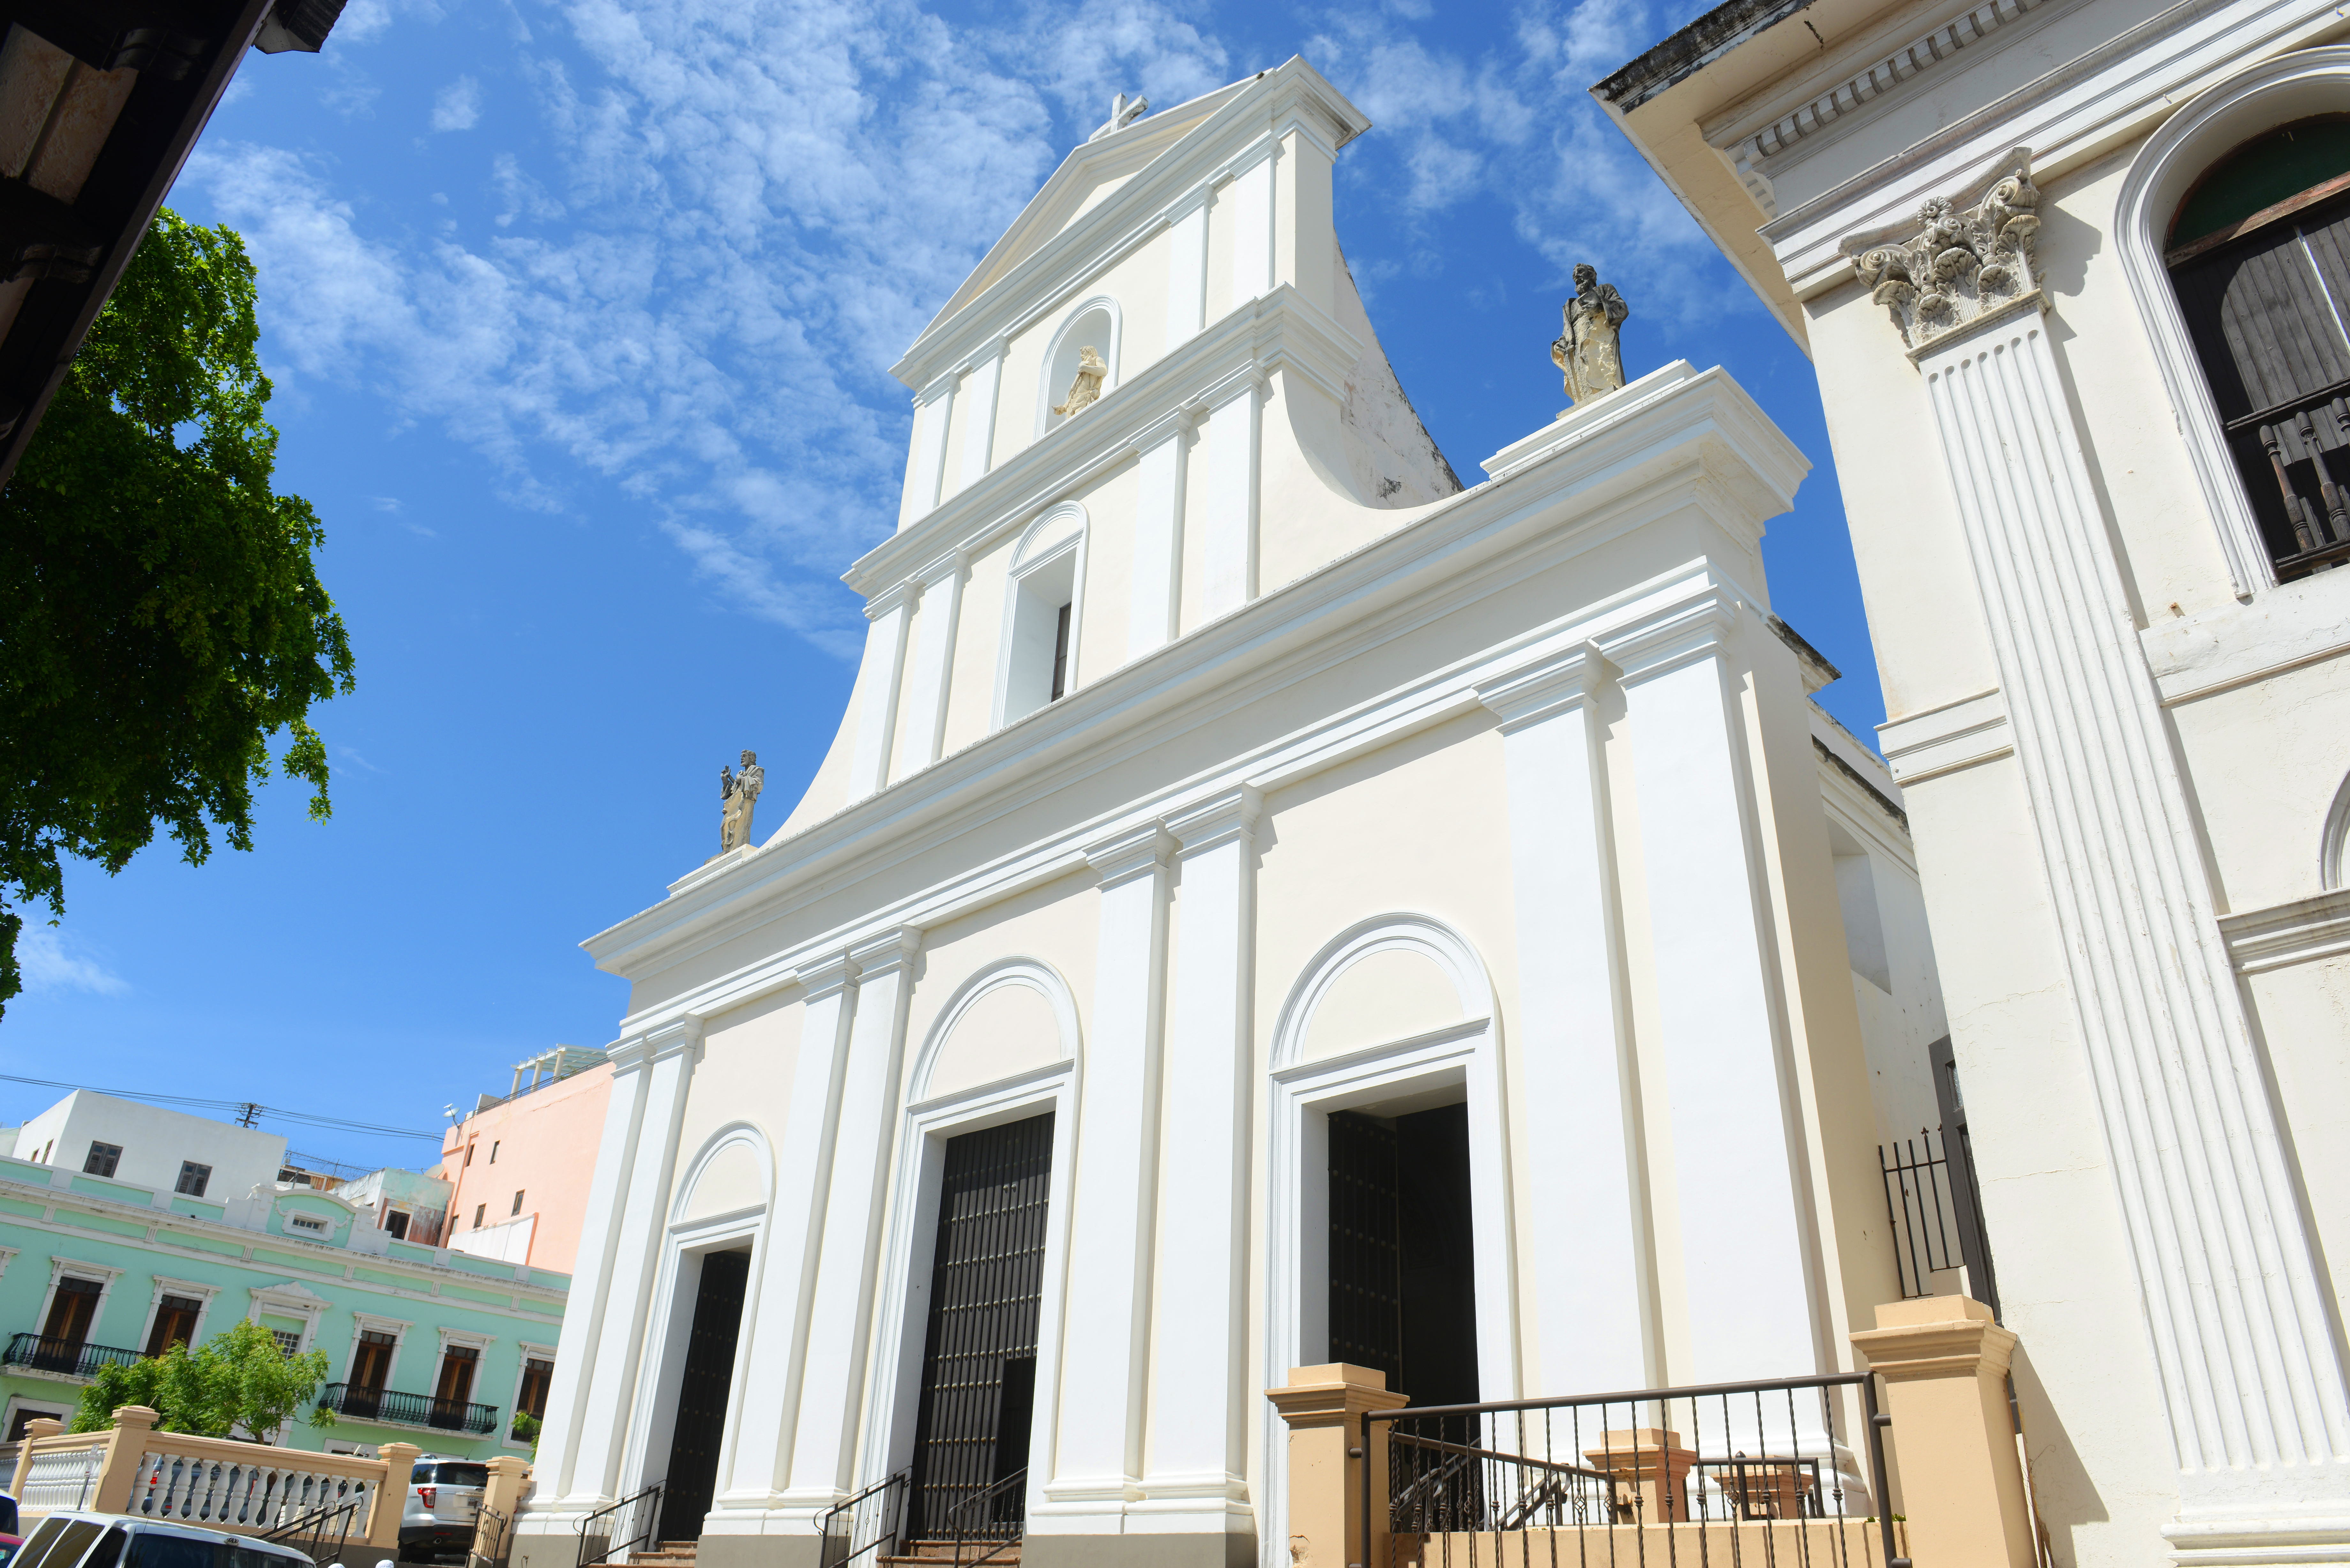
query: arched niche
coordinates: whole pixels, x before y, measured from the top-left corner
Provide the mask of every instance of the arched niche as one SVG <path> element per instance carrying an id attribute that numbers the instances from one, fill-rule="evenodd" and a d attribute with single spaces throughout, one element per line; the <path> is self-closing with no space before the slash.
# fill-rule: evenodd
<path id="1" fill-rule="evenodd" d="M 1010 958 L 993 963 L 964 981 L 935 1020 L 916 1059 L 908 1098 L 913 1105 L 962 1093 L 1076 1058 L 1080 1047 L 1077 1012 L 1066 981 L 1051 966 L 1026 958 Z"/>
<path id="2" fill-rule="evenodd" d="M 1036 434 L 1041 437 L 1070 418 L 1051 411 L 1063 402 L 1075 379 L 1084 347 L 1091 345 L 1107 366 L 1101 388 L 1104 398 L 1118 384 L 1123 315 L 1116 299 L 1098 294 L 1074 306 L 1055 334 L 1046 351 L 1037 395 Z"/>
<path id="3" fill-rule="evenodd" d="M 724 1216 L 765 1207 L 772 1189 L 772 1161 L 764 1134 L 745 1124 L 733 1124 L 712 1134 L 691 1164 L 686 1179 L 680 1183 L 671 1221 L 675 1226 L 696 1224 Z"/>

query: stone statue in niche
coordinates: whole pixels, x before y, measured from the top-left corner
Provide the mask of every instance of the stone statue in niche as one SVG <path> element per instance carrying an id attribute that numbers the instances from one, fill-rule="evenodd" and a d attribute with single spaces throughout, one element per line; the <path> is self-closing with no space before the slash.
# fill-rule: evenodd
<path id="1" fill-rule="evenodd" d="M 1575 405 L 1624 386 L 1625 379 L 1619 344 L 1619 328 L 1628 316 L 1628 307 L 1615 286 L 1600 283 L 1595 266 L 1579 263 L 1573 271 L 1576 292 L 1563 306 L 1564 334 L 1552 347 L 1552 359 L 1565 373 L 1564 390 Z"/>
<path id="2" fill-rule="evenodd" d="M 1051 410 L 1052 413 L 1066 418 L 1074 415 L 1099 400 L 1107 367 L 1093 346 L 1082 346 L 1080 351 L 1080 360 L 1075 379 L 1065 400 Z"/>
<path id="3" fill-rule="evenodd" d="M 1088 136 L 1088 142 L 1099 140 L 1125 128 L 1149 111 L 1148 99 L 1139 94 L 1130 99 L 1122 91 L 1114 97 L 1110 109 L 1109 119 Z"/>
<path id="4" fill-rule="evenodd" d="M 755 753 L 746 749 L 741 753 L 742 772 L 738 774 L 722 764 L 722 855 L 750 844 L 754 806 L 764 784 L 764 770 L 757 764 Z"/>

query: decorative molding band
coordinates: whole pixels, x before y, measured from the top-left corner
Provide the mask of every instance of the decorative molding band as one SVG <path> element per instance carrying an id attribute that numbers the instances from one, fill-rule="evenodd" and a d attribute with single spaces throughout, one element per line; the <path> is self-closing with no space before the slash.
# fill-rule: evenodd
<path id="1" fill-rule="evenodd" d="M 1877 304 L 1886 306 L 1913 355 L 1944 334 L 1992 319 L 2039 296 L 2033 264 L 2040 193 L 2030 179 L 2030 149 L 2018 147 L 2004 157 L 1985 189 L 1963 207 L 1959 198 L 1932 197 L 1922 206 L 1914 231 L 1900 239 L 1886 234 L 1854 235 L 1842 242 L 1841 251 L 1855 257 L 1859 276 Z"/>
<path id="2" fill-rule="evenodd" d="M 1120 885 L 1144 873 L 1166 871 L 1179 847 L 1178 841 L 1155 820 L 1127 833 L 1084 848 L 1084 856 L 1100 877 L 1100 886 L 1106 889 Z"/>
<path id="3" fill-rule="evenodd" d="M 818 957 L 798 966 L 795 971 L 796 981 L 804 990 L 804 1002 L 811 1003 L 827 999 L 837 993 L 857 977 L 858 968 L 845 950 Z"/>
<path id="4" fill-rule="evenodd" d="M 921 929 L 912 925 L 900 925 L 851 945 L 845 958 L 860 987 L 890 975 L 910 964 L 920 950 Z"/>
<path id="5" fill-rule="evenodd" d="M 868 598 L 863 609 L 868 620 L 876 620 L 902 607 L 909 607 L 920 599 L 925 580 L 918 575 L 901 580 L 882 589 Z"/>
<path id="6" fill-rule="evenodd" d="M 1244 784 L 1166 818 L 1163 826 L 1180 843 L 1181 856 L 1190 857 L 1235 840 L 1250 841 L 1263 805 L 1263 794 L 1255 786 Z"/>
<path id="7" fill-rule="evenodd" d="M 2273 908 L 2224 916 L 2219 921 L 2234 969 L 2240 973 L 2253 974 L 2350 952 L 2350 889 L 2334 889 Z"/>
<path id="8" fill-rule="evenodd" d="M 2195 826 L 2078 438 L 2075 415 L 2042 317 L 2026 312 L 1989 331 L 1949 334 L 1920 364 L 1991 637 L 2068 970 L 2069 990 L 2095 1094 L 2181 1480 L 2185 1516 L 2222 1507 L 2230 1479 L 2249 1465 L 2303 1468 L 2310 1489 L 2343 1485 L 2336 1434 L 2350 1428 L 2350 1401 L 2306 1230 L 2218 919 Z"/>
<path id="9" fill-rule="evenodd" d="M 1812 742 L 1819 758 L 1860 791 L 1889 817 L 1897 822 L 1906 835 L 1910 829 L 1905 809 L 1894 802 L 1861 772 L 1829 746 L 1827 742 L 1814 733 Z"/>
<path id="10" fill-rule="evenodd" d="M 1627 630 L 1608 636 L 1601 645 L 1608 660 L 1616 667 L 1617 683 L 1627 686 L 1668 672 L 1718 650 L 1737 621 L 1742 593 L 1726 584 L 1709 579 L 1699 585 L 1697 593 Z"/>
<path id="11" fill-rule="evenodd" d="M 655 1063 L 699 1046 L 702 1034 L 705 1021 L 698 1016 L 688 1014 L 664 1022 L 644 1032 L 640 1038 L 647 1060 Z"/>
<path id="12" fill-rule="evenodd" d="M 1499 717 L 1504 735 L 1586 702 L 1593 692 L 1615 678 L 1617 672 L 1596 642 L 1586 640 L 1538 665 L 1475 688 L 1478 701 Z"/>
<path id="13" fill-rule="evenodd" d="M 1898 784 L 1904 786 L 2013 753 L 2013 742 L 2003 696 L 1996 687 L 1987 691 L 1877 726 L 1881 752 Z"/>
<path id="14" fill-rule="evenodd" d="M 2052 0 L 1989 0 L 1868 66 L 1811 102 L 1725 147 L 1733 158 L 1759 161 L 1784 152 L 1802 140 L 1945 61 L 1962 49 L 2046 6 Z"/>

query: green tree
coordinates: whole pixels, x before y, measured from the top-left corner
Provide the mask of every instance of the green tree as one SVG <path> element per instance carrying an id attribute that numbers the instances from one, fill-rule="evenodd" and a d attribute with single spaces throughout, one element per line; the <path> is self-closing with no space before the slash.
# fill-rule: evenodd
<path id="1" fill-rule="evenodd" d="M 24 917 L 9 906 L 46 901 L 53 919 L 63 914 L 62 854 L 88 859 L 115 874 L 164 826 L 192 865 L 209 857 L 215 826 L 234 848 L 252 848 L 254 785 L 271 776 L 270 738 L 288 734 L 280 766 L 312 785 L 311 816 L 329 815 L 327 751 L 306 718 L 311 704 L 353 690 L 353 663 L 345 628 L 314 568 L 323 528 L 307 501 L 270 488 L 278 432 L 262 418 L 271 389 L 257 362 L 255 270 L 233 230 L 192 225 L 162 211 L 103 309 L 0 499 L 0 1008 L 22 988 L 16 950 Z"/>
<path id="2" fill-rule="evenodd" d="M 103 1366 L 84 1391 L 68 1429 L 78 1432 L 106 1429 L 113 1425 L 113 1411 L 125 1405 L 143 1406 L 158 1411 L 157 1429 L 221 1438 L 238 1428 L 264 1442 L 299 1408 L 311 1402 L 328 1373 L 328 1357 L 322 1350 L 289 1356 L 266 1327 L 243 1319 L 195 1352 L 175 1343 L 165 1354 L 125 1366 Z M 308 1423 L 321 1428 L 336 1424 L 333 1412 L 314 1406 Z"/>

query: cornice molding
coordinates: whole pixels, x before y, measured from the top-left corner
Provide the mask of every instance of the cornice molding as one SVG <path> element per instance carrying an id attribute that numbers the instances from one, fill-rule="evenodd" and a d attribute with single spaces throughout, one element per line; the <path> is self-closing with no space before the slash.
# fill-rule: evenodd
<path id="1" fill-rule="evenodd" d="M 2002 693 L 1993 689 L 1888 722 L 1877 727 L 1881 753 L 1897 783 L 1905 789 L 1917 783 L 2013 753 L 2013 742 Z"/>
<path id="2" fill-rule="evenodd" d="M 1236 841 L 1250 842 L 1263 806 L 1263 794 L 1256 786 L 1243 784 L 1165 817 L 1166 829 L 1180 843 L 1181 855 L 1189 857 Z"/>
<path id="3" fill-rule="evenodd" d="M 911 925 L 900 925 L 852 944 L 846 956 L 860 988 L 890 976 L 910 964 L 920 951 L 921 929 Z"/>
<path id="4" fill-rule="evenodd" d="M 1540 662 L 1475 688 L 1478 701 L 1499 717 L 1503 732 L 1506 734 L 1586 703 L 1596 691 L 1616 678 L 1617 671 L 1596 642 L 1586 640 Z"/>
<path id="5" fill-rule="evenodd" d="M 2254 974 L 2350 952 L 2350 889 L 2334 889 L 2275 907 L 2221 917 L 2219 922 L 2233 966 L 2239 973 Z"/>
<path id="6" fill-rule="evenodd" d="M 1163 873 L 1169 869 L 1179 846 L 1176 839 L 1155 819 L 1119 835 L 1087 846 L 1083 852 L 1086 859 L 1099 877 L 1102 888 L 1108 889 L 1149 873 Z"/>
<path id="7" fill-rule="evenodd" d="M 1600 644 L 1606 658 L 1616 667 L 1617 683 L 1627 687 L 1668 673 L 1721 650 L 1738 620 L 1742 591 L 1709 580 L 1677 603 L 1663 607 L 1642 624 L 1612 635 Z"/>
<path id="8" fill-rule="evenodd" d="M 844 949 L 816 956 L 795 967 L 796 980 L 803 989 L 805 1002 L 811 1003 L 825 1000 L 843 991 L 857 977 L 858 968 Z"/>

